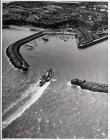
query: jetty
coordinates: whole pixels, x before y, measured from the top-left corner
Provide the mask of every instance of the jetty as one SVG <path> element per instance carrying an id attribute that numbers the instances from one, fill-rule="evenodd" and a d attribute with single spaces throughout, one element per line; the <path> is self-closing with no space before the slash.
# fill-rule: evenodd
<path id="1" fill-rule="evenodd" d="M 94 82 L 89 82 L 85 80 L 72 79 L 71 82 L 72 85 L 77 85 L 81 87 L 83 89 L 89 90 L 95 92 L 101 92 L 108 93 L 108 85 L 107 84 L 103 84 Z"/>
<path id="2" fill-rule="evenodd" d="M 82 48 L 80 49 L 86 48 L 90 46 L 94 45 L 108 39 L 108 33 L 105 33 L 104 31 L 99 34 L 100 33 L 96 32 L 95 33 L 91 31 L 84 30 L 80 29 L 77 29 L 76 32 L 75 37 L 77 41 L 78 48 Z"/>

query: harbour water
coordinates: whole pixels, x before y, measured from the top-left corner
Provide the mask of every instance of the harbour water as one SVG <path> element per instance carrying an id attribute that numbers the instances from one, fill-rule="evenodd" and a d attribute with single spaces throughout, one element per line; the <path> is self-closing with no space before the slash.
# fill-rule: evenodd
<path id="1" fill-rule="evenodd" d="M 108 117 L 107 119 L 108 113 L 107 109 L 108 105 L 108 95 L 105 93 L 99 93 L 83 90 L 75 86 L 71 86 L 69 83 L 72 78 L 80 78 L 78 79 L 108 84 L 108 41 L 104 41 L 88 48 L 84 49 L 78 49 L 75 40 L 74 35 L 47 35 L 49 41 L 42 40 L 42 38 L 37 39 L 32 41 L 27 44 L 33 47 L 33 49 L 29 49 L 25 44 L 21 48 L 21 53 L 30 66 L 28 72 L 26 73 L 23 72 L 14 68 L 8 60 L 5 51 L 8 45 L 35 32 L 27 30 L 9 29 L 3 29 L 2 62 L 2 115 L 2 119 L 5 126 L 3 130 L 3 137 L 8 138 L 107 138 L 108 134 Z M 54 79 L 45 89 L 37 89 L 37 82 L 40 76 L 46 72 L 49 68 L 53 68 L 55 72 Z"/>

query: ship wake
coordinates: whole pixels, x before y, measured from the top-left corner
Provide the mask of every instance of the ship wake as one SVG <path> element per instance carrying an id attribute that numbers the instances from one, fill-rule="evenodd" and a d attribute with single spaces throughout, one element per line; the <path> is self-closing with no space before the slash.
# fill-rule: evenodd
<path id="1" fill-rule="evenodd" d="M 7 118 L 2 122 L 2 129 L 5 129 L 7 127 L 14 121 L 18 118 L 21 117 L 24 112 L 31 106 L 42 96 L 44 92 L 50 84 L 50 81 L 45 83 L 42 87 L 38 86 L 39 82 L 39 81 L 33 84 L 33 85 L 29 87 L 30 88 L 26 90 L 23 96 L 14 103 L 11 103 L 13 104 L 9 106 L 9 107 L 5 112 L 6 114 L 6 111 L 10 111 L 10 109 L 11 109 L 16 105 L 27 96 L 30 96 L 30 98 L 21 106 L 13 113 Z"/>

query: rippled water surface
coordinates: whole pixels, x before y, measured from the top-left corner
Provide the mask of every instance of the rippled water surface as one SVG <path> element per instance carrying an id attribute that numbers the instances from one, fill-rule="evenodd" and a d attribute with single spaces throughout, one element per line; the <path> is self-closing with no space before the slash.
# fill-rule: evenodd
<path id="1" fill-rule="evenodd" d="M 33 46 L 33 49 L 29 49 L 26 45 L 23 45 L 20 50 L 23 56 L 30 65 L 29 71 L 25 73 L 12 67 L 6 56 L 5 51 L 8 45 L 12 43 L 21 38 L 25 37 L 34 33 L 35 32 L 29 31 L 20 30 L 12 29 L 4 29 L 3 32 L 3 49 L 2 62 L 3 74 L 2 97 L 3 123 L 6 126 L 3 130 L 3 137 L 15 138 L 107 138 L 107 127 L 108 122 L 107 105 L 107 93 L 97 93 L 89 91 L 83 90 L 75 86 L 71 86 L 69 83 L 72 78 L 77 78 L 102 83 L 107 83 L 108 63 L 108 41 L 105 41 L 90 47 L 82 50 L 77 48 L 76 42 L 74 36 L 55 35 L 47 35 L 49 41 L 45 41 L 40 38 L 26 44 Z M 38 78 L 50 68 L 53 68 L 55 72 L 54 80 L 42 89 L 38 89 L 37 84 Z"/>

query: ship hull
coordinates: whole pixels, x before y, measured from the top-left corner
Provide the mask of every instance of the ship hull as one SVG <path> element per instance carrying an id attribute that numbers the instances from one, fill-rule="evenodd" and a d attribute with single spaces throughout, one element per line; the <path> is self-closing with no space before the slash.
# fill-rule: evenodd
<path id="1" fill-rule="evenodd" d="M 54 75 L 54 73 L 52 69 L 51 69 L 47 71 L 45 75 L 44 73 L 40 79 L 39 86 L 43 86 L 46 82 L 50 81 Z"/>

